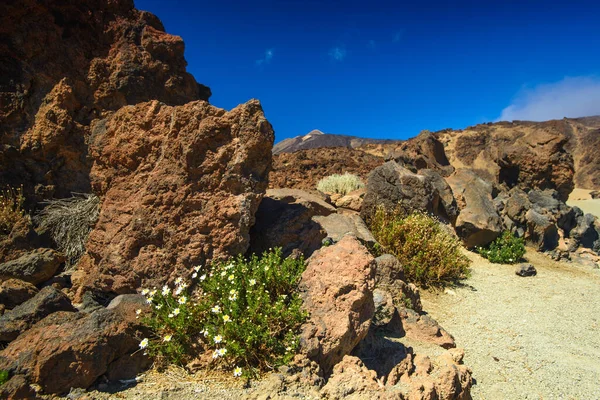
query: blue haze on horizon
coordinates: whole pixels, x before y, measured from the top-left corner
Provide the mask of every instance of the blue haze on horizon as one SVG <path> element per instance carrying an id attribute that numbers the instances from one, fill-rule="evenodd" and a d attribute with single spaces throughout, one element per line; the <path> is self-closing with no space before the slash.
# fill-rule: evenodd
<path id="1" fill-rule="evenodd" d="M 201 2 L 178 0 L 135 0 L 136 8 L 157 14 L 168 32 L 181 36 L 186 44 L 185 54 L 189 70 L 197 81 L 210 87 L 213 93 L 210 103 L 228 110 L 252 98 L 258 98 L 275 130 L 276 142 L 317 129 L 324 132 L 376 138 L 405 139 L 415 136 L 422 130 L 458 129 L 484 122 L 515 119 L 542 120 L 600 114 L 600 2 L 504 1 L 454 1 L 402 2 L 318 1 L 314 0 Z"/>

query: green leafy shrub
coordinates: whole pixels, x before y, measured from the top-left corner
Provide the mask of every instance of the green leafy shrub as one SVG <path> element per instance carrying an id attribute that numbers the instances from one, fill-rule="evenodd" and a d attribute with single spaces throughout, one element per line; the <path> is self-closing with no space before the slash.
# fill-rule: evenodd
<path id="1" fill-rule="evenodd" d="M 9 371 L 5 370 L 0 370 L 0 386 L 1 386 L 7 382 L 8 382 L 9 378 Z"/>
<path id="2" fill-rule="evenodd" d="M 421 212 L 417 212 L 407 215 L 400 212 L 387 212 L 380 206 L 375 212 L 370 222 L 371 231 L 381 246 L 383 251 L 390 253 L 396 256 L 404 267 L 404 272 L 408 281 L 423 286 L 443 286 L 450 282 L 468 277 L 470 260 L 460 251 L 461 244 L 456 238 L 442 228 L 437 220 Z"/>
<path id="3" fill-rule="evenodd" d="M 257 373 L 291 361 L 299 344 L 298 335 L 300 326 L 306 320 L 306 314 L 301 308 L 302 302 L 296 290 L 304 265 L 304 259 L 283 258 L 280 249 L 263 253 L 262 257 L 252 256 L 248 261 L 241 257 L 214 265 L 208 272 L 197 266 L 189 281 L 178 277 L 174 287 L 164 286 L 161 290 L 143 291 L 152 307 L 150 313 L 142 320 L 153 331 L 154 335 L 141 341 L 140 347 L 144 348 L 162 365 L 170 363 L 183 364 L 195 356 L 210 353 L 210 366 L 232 369 L 235 376 L 253 376 Z"/>
<path id="4" fill-rule="evenodd" d="M 25 212 L 23 207 L 25 199 L 23 195 L 22 187 L 15 190 L 16 189 L 8 188 L 7 189 L 0 191 L 0 236 L 7 235 L 11 232 L 15 224 L 20 220 L 25 217 Z"/>
<path id="5" fill-rule="evenodd" d="M 92 194 L 82 194 L 70 198 L 56 199 L 47 201 L 47 206 L 36 216 L 36 220 L 42 230 L 49 230 L 52 238 L 55 242 L 59 250 L 65 254 L 69 265 L 74 265 L 84 252 L 87 238 L 99 215 L 99 207 L 100 201 L 98 197 Z"/>
<path id="6" fill-rule="evenodd" d="M 485 248 L 479 247 L 476 250 L 479 254 L 486 258 L 492 263 L 507 264 L 514 264 L 520 262 L 525 253 L 525 247 L 524 240 L 515 236 L 509 231 L 505 231 L 496 239 Z"/>
<path id="7" fill-rule="evenodd" d="M 364 184 L 358 176 L 350 173 L 346 173 L 343 175 L 335 174 L 321 179 L 317 184 L 317 189 L 323 193 L 338 194 L 345 195 L 353 191 L 364 187 Z"/>

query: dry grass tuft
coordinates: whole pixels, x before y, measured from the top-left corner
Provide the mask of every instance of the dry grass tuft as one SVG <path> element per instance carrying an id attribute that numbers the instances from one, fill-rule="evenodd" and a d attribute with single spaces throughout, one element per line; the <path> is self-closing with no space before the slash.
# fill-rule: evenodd
<path id="1" fill-rule="evenodd" d="M 345 173 L 344 175 L 334 174 L 320 180 L 317 184 L 317 189 L 324 193 L 345 195 L 353 191 L 364 187 L 364 184 L 358 176 L 350 173 Z"/>
<path id="2" fill-rule="evenodd" d="M 50 231 L 52 237 L 59 249 L 67 257 L 67 265 L 73 266 L 85 251 L 85 243 L 91 230 L 98 218 L 100 199 L 93 194 L 79 194 L 70 198 L 56 199 L 47 201 L 47 206 L 37 215 L 36 220 L 41 229 Z"/>

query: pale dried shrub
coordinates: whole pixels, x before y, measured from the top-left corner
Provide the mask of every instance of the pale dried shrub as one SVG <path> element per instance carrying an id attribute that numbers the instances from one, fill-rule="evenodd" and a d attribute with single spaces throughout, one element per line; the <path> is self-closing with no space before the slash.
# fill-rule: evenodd
<path id="1" fill-rule="evenodd" d="M 73 266 L 85 251 L 85 243 L 91 230 L 98 218 L 99 212 L 100 199 L 95 194 L 77 194 L 70 198 L 56 199 L 50 200 L 46 202 L 46 207 L 37 215 L 36 220 L 41 230 L 48 230 L 52 238 L 61 252 L 66 256 L 68 265 Z"/>
<path id="2" fill-rule="evenodd" d="M 348 173 L 342 174 L 344 175 L 335 174 L 321 179 L 317 184 L 317 189 L 324 193 L 345 195 L 353 191 L 364 187 L 364 184 L 360 178 L 356 175 Z"/>

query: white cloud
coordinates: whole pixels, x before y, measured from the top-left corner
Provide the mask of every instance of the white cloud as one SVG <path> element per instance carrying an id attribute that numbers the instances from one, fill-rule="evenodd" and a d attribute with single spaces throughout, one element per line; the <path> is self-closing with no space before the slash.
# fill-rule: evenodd
<path id="1" fill-rule="evenodd" d="M 580 117 L 600 114 L 600 78 L 591 76 L 567 77 L 560 81 L 546 84 L 541 84 L 533 88 L 522 89 L 515 97 L 510 105 L 502 110 L 501 115 L 498 120 L 503 121 L 521 120 L 542 121 L 567 117 Z"/>
<path id="2" fill-rule="evenodd" d="M 255 61 L 255 63 L 257 66 L 261 66 L 265 64 L 269 64 L 273 58 L 274 54 L 274 49 L 267 49 L 264 54 L 262 58 Z"/>
<path id="3" fill-rule="evenodd" d="M 345 58 L 347 54 L 346 50 L 342 47 L 337 46 L 332 48 L 331 48 L 329 52 L 329 55 L 332 60 L 339 61 L 343 61 Z"/>

